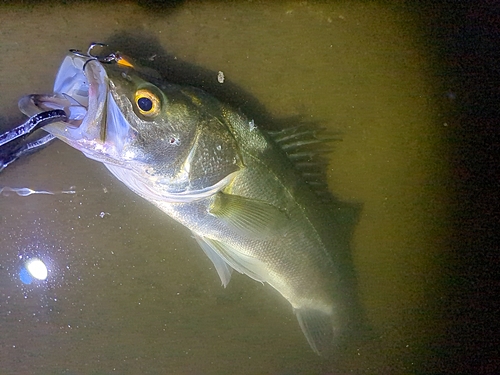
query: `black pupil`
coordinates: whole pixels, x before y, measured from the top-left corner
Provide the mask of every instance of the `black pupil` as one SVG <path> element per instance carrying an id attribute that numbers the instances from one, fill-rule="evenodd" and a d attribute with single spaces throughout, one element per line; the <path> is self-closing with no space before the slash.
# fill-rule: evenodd
<path id="1" fill-rule="evenodd" d="M 137 100 L 138 107 L 145 112 L 149 112 L 152 108 L 153 104 L 152 100 L 146 97 L 142 97 Z"/>

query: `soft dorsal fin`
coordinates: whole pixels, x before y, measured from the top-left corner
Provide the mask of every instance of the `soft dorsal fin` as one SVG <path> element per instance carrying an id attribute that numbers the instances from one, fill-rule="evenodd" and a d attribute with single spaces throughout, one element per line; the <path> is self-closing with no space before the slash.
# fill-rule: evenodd
<path id="1" fill-rule="evenodd" d="M 268 131 L 268 133 L 277 145 L 284 151 L 295 167 L 295 168 L 302 176 L 305 183 L 320 196 L 328 196 L 330 194 L 326 180 L 326 175 L 325 171 L 328 164 L 327 156 L 332 150 L 332 142 L 341 140 L 338 134 L 327 133 L 325 129 L 317 127 L 305 125 L 298 125 L 298 126 L 286 128 L 279 131 Z"/>

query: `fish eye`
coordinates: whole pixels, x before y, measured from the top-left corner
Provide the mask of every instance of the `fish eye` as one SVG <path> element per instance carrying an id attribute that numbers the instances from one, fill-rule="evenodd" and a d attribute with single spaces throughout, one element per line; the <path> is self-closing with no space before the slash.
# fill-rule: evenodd
<path id="1" fill-rule="evenodd" d="M 145 89 L 141 89 L 136 91 L 135 96 L 135 103 L 140 113 L 145 116 L 150 117 L 156 116 L 160 111 L 160 101 L 157 95 L 149 90 Z"/>

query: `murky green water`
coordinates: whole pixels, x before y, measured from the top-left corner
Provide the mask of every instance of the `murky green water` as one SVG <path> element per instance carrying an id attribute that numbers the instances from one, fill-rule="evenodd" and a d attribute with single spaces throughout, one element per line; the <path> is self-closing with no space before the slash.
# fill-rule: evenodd
<path id="1" fill-rule="evenodd" d="M 0 186 L 61 191 L 75 185 L 76 195 L 0 196 L 0 348 L 0 372 L 7 374 L 255 374 L 420 373 L 433 364 L 431 344 L 443 331 L 434 305 L 442 240 L 446 202 L 443 184 L 447 172 L 443 157 L 445 126 L 437 114 L 432 59 L 420 42 L 416 21 L 402 10 L 385 5 L 346 2 L 331 4 L 292 2 L 276 4 L 249 3 L 187 2 L 168 12 L 151 12 L 132 3 L 103 5 L 91 3 L 82 5 L 0 6 L 0 113 L 3 119 L 18 121 L 17 100 L 24 94 L 50 91 L 56 71 L 68 48 L 86 49 L 89 42 L 116 40 L 122 50 L 147 50 L 170 56 L 172 79 L 197 84 L 251 112 L 251 117 L 280 119 L 300 116 L 342 133 L 343 141 L 336 144 L 327 173 L 332 192 L 341 198 L 364 205 L 351 243 L 357 272 L 361 299 L 374 336 L 345 350 L 329 361 L 318 357 L 309 349 L 288 303 L 271 288 L 236 274 L 227 289 L 221 288 L 217 273 L 187 231 L 121 185 L 104 167 L 58 141 L 39 153 L 12 165 L 0 174 Z M 19 280 L 20 256 L 38 255 L 50 264 L 47 283 L 26 285 Z M 217 82 L 217 71 L 223 71 L 227 81 L 222 85 Z M 189 62 L 189 69 L 181 70 L 175 61 Z"/>

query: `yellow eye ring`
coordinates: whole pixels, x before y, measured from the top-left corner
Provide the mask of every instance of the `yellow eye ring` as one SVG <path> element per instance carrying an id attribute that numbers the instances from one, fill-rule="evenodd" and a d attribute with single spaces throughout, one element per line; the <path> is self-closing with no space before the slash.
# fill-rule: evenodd
<path id="1" fill-rule="evenodd" d="M 160 111 L 160 101 L 158 97 L 153 93 L 149 90 L 145 89 L 141 89 L 136 91 L 134 100 L 138 110 L 140 114 L 149 117 L 153 117 L 157 115 Z"/>

